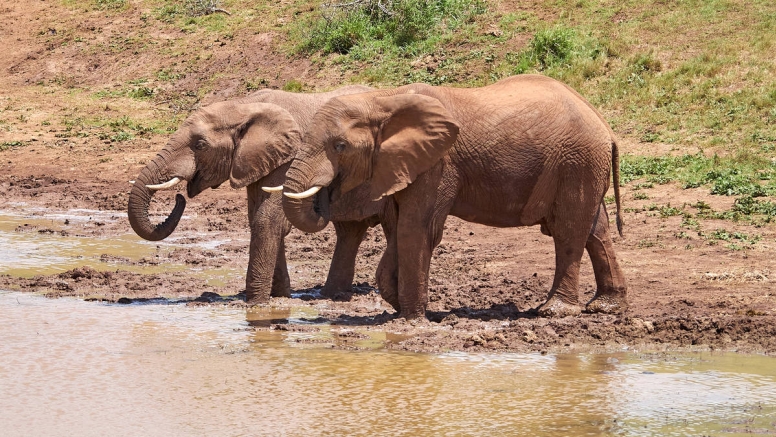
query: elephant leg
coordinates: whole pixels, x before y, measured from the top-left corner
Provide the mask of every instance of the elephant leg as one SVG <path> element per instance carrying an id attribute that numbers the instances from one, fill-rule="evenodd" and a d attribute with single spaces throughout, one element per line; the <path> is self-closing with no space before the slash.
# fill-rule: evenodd
<path id="1" fill-rule="evenodd" d="M 269 302 L 270 296 L 290 296 L 290 284 L 285 259 L 283 239 L 290 229 L 290 225 L 284 217 L 282 212 L 281 199 L 270 198 L 266 193 L 262 192 L 258 184 L 250 184 L 248 188 L 249 218 L 251 236 L 249 250 L 249 262 L 246 277 L 246 302 L 250 304 L 257 304 Z"/>
<path id="2" fill-rule="evenodd" d="M 284 237 L 281 237 L 279 241 L 278 248 L 272 282 L 271 297 L 291 297 L 291 293 L 290 278 L 288 272 L 285 251 Z"/>
<path id="3" fill-rule="evenodd" d="M 586 244 L 586 249 L 591 259 L 596 281 L 597 289 L 595 295 L 586 306 L 587 312 L 616 313 L 623 313 L 627 308 L 627 288 L 622 271 L 617 261 L 610 236 L 608 215 L 604 203 L 601 203 L 596 219 Z"/>
<path id="4" fill-rule="evenodd" d="M 250 304 L 256 304 L 265 303 L 269 301 L 271 295 L 275 293 L 274 286 L 275 269 L 276 265 L 278 249 L 281 245 L 275 236 L 261 235 L 258 229 L 252 226 L 251 236 L 251 240 L 249 248 L 249 260 L 246 278 L 246 302 Z"/>
<path id="5" fill-rule="evenodd" d="M 397 311 L 401 310 L 398 297 L 398 253 L 395 226 L 390 224 L 382 223 L 382 225 L 386 239 L 386 248 L 377 268 L 376 275 L 376 281 L 381 296 L 387 302 Z"/>
<path id="6" fill-rule="evenodd" d="M 539 315 L 546 317 L 562 317 L 579 315 L 582 309 L 579 303 L 578 293 L 579 273 L 580 265 L 595 213 L 595 209 L 580 203 L 578 198 L 583 197 L 576 193 L 576 198 L 571 194 L 559 200 L 556 204 L 561 206 L 556 209 L 555 218 L 546 222 L 554 241 L 556 266 L 554 280 L 547 301 L 538 308 Z M 575 193 L 568 189 L 568 193 Z"/>
<path id="7" fill-rule="evenodd" d="M 445 221 L 454 201 L 454 194 L 457 190 L 453 187 L 441 188 L 443 167 L 439 165 L 436 169 L 427 171 L 408 187 L 394 195 L 398 206 L 398 223 L 396 231 L 398 270 L 398 299 L 400 310 L 400 317 L 407 319 L 424 318 L 428 302 L 428 286 L 430 263 L 433 250 L 441 240 Z"/>
<path id="8" fill-rule="evenodd" d="M 350 221 L 348 222 L 335 222 L 334 225 L 336 232 L 337 238 L 334 252 L 326 282 L 322 291 L 323 295 L 330 298 L 335 296 L 337 292 L 350 290 L 352 285 L 355 269 L 355 261 L 359 247 L 369 227 L 369 221 Z"/>

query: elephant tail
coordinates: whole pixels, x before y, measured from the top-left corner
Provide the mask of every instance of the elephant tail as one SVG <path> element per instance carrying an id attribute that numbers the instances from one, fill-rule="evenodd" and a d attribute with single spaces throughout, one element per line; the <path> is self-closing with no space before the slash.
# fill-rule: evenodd
<path id="1" fill-rule="evenodd" d="M 620 188 L 620 168 L 618 146 L 616 140 L 613 139 L 611 144 L 612 146 L 612 168 L 613 184 L 616 206 L 616 223 L 618 232 L 621 237 L 623 237 L 623 228 L 624 222 L 622 216 Z"/>

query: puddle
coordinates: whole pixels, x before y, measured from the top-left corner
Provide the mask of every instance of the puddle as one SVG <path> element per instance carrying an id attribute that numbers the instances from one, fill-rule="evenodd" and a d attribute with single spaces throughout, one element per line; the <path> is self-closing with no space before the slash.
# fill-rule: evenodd
<path id="1" fill-rule="evenodd" d="M 708 353 L 567 355 L 450 353 L 438 355 L 388 352 L 381 346 L 391 338 L 380 332 L 343 331 L 343 327 L 310 323 L 318 316 L 313 308 L 274 309 L 270 308 L 189 307 L 178 305 L 113 305 L 69 299 L 47 299 L 29 294 L 0 291 L 0 422 L 3 436 L 53 435 L 114 436 L 159 435 L 183 436 L 220 435 L 466 435 L 595 436 L 776 435 L 776 357 Z M 331 345 L 345 337 L 367 349 L 358 351 L 332 350 Z"/>
<path id="2" fill-rule="evenodd" d="M 69 229 L 64 220 L 74 223 L 92 220 L 107 221 L 126 218 L 119 214 L 85 210 L 73 210 L 66 213 L 26 216 L 11 215 L 0 213 L 0 274 L 30 278 L 36 275 L 56 274 L 85 265 L 100 271 L 120 269 L 138 273 L 154 273 L 187 270 L 206 279 L 208 285 L 219 286 L 227 282 L 229 278 L 243 278 L 245 273 L 243 269 L 213 268 L 199 268 L 181 264 L 163 263 L 159 265 L 130 265 L 121 263 L 120 259 L 138 260 L 166 254 L 179 247 L 192 247 L 174 243 L 176 238 L 171 237 L 161 242 L 150 242 L 133 235 L 106 238 L 75 236 L 60 232 Z M 211 249 L 224 241 L 198 245 L 203 248 Z M 105 254 L 107 259 L 100 259 Z"/>

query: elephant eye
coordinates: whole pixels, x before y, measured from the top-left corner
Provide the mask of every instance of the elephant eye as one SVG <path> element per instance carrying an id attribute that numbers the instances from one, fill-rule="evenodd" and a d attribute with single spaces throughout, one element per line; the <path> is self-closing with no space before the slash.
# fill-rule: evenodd
<path id="1" fill-rule="evenodd" d="M 194 149 L 198 151 L 205 150 L 203 149 L 207 148 L 207 142 L 204 140 L 200 140 L 196 142 L 194 146 Z"/>
<path id="2" fill-rule="evenodd" d="M 343 141 L 337 141 L 334 146 L 334 149 L 339 153 L 343 152 L 344 151 L 346 147 L 346 143 Z"/>

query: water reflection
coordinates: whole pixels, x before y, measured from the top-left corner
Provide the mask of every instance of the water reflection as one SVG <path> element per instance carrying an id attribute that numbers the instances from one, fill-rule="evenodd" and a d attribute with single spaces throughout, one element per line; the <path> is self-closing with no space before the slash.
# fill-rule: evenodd
<path id="1" fill-rule="evenodd" d="M 0 331 L 0 418 L 4 435 L 414 435 L 736 435 L 747 431 L 776 434 L 776 360 L 771 357 L 705 354 L 644 354 L 570 355 L 446 353 L 437 355 L 386 352 L 380 346 L 391 339 L 383 333 L 348 331 L 342 327 L 308 323 L 318 316 L 312 308 L 243 310 L 234 308 L 139 305 L 109 305 L 66 299 L 49 300 L 27 294 L 0 292 Z M 372 348 L 353 351 L 332 350 L 331 345 L 343 341 Z"/>

